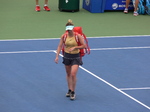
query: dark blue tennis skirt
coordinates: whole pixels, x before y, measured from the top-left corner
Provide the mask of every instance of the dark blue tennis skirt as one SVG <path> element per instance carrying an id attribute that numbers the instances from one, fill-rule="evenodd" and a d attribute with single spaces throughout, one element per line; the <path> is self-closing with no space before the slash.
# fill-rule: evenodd
<path id="1" fill-rule="evenodd" d="M 65 65 L 83 65 L 83 63 L 80 57 L 80 56 L 79 52 L 78 54 L 74 54 L 64 53 L 63 62 L 61 62 Z"/>

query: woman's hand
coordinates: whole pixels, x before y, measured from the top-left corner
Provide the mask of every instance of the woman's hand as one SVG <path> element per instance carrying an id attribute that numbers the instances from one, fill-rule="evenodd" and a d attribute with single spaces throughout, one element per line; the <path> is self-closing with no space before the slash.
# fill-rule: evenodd
<path id="1" fill-rule="evenodd" d="M 59 58 L 57 56 L 54 61 L 55 61 L 56 64 L 58 64 L 58 62 Z"/>
<path id="2" fill-rule="evenodd" d="M 69 52 L 73 51 L 75 48 L 76 47 L 73 47 L 69 49 Z"/>

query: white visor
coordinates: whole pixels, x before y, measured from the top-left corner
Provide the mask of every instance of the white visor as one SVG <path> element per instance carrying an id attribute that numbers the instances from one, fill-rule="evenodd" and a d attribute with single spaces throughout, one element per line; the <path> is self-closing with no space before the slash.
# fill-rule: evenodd
<path id="1" fill-rule="evenodd" d="M 70 25 L 72 26 L 66 26 L 66 30 L 73 30 L 74 26 Z"/>

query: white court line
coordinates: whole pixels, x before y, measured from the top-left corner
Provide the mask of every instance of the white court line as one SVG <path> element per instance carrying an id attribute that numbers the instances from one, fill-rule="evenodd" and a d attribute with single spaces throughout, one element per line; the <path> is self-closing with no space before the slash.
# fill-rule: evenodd
<path id="1" fill-rule="evenodd" d="M 150 48 L 150 46 L 145 46 L 143 47 L 125 47 L 111 48 L 100 48 L 90 49 L 93 50 L 118 50 L 131 49 L 141 49 Z M 0 54 L 15 54 L 20 53 L 18 54 L 23 53 L 32 53 L 45 52 L 52 52 L 56 50 L 42 50 L 40 51 L 19 51 L 5 52 L 0 52 Z"/>
<path id="2" fill-rule="evenodd" d="M 118 88 L 121 90 L 141 90 L 146 89 L 150 89 L 150 87 L 142 87 L 140 88 Z"/>
<path id="3" fill-rule="evenodd" d="M 140 38 L 145 37 L 150 37 L 150 35 L 125 35 L 123 36 L 104 36 L 90 37 L 86 37 L 89 38 L 95 39 L 98 38 L 122 38 L 135 37 L 135 38 L 138 37 L 136 38 L 142 37 Z M 0 40 L 1 41 L 27 41 L 30 40 L 28 41 L 33 40 L 58 40 L 61 38 L 41 38 L 37 39 L 12 39 Z"/>
<path id="4" fill-rule="evenodd" d="M 133 97 L 124 92 L 118 88 L 106 81 L 95 74 L 93 73 L 81 66 L 79 66 L 80 68 L 93 76 L 98 79 L 110 86 L 121 93 L 133 100 L 143 106 L 150 110 L 150 107 L 141 102 Z M 55 50 L 54 53 L 57 53 Z M 59 55 L 62 57 L 62 54 Z"/>
<path id="5" fill-rule="evenodd" d="M 44 40 L 57 40 L 61 38 L 42 38 L 40 39 L 12 39 L 0 40 L 1 41 L 38 41 L 41 40 L 39 41 Z"/>
<path id="6" fill-rule="evenodd" d="M 6 52 L 0 52 L 0 54 L 15 54 L 28 53 L 38 53 L 45 52 L 43 53 L 48 52 L 54 52 L 54 50 L 42 50 L 40 51 L 18 51 Z"/>
<path id="7" fill-rule="evenodd" d="M 86 37 L 89 38 L 95 39 L 98 38 L 128 38 L 132 37 L 136 38 L 149 37 L 150 37 L 150 35 L 129 35 L 127 36 L 104 36 L 92 37 Z"/>
<path id="8" fill-rule="evenodd" d="M 124 47 L 112 48 L 100 48 L 90 49 L 93 50 L 117 50 L 122 49 L 120 50 L 127 49 L 141 49 L 150 48 L 150 46 L 145 46 L 143 47 Z"/>

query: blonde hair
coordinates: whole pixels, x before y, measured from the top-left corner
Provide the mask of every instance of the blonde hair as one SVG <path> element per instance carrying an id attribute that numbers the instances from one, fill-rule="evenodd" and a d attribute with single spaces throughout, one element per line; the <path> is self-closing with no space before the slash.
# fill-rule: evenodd
<path id="1" fill-rule="evenodd" d="M 66 26 L 73 25 L 74 25 L 71 19 L 68 19 L 68 21 L 66 25 Z"/>

